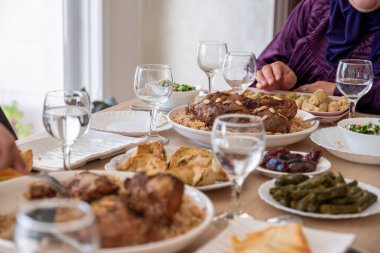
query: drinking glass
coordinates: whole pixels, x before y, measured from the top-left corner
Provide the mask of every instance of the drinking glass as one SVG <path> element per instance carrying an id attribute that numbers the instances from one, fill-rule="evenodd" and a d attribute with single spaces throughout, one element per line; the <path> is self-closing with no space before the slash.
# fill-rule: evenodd
<path id="1" fill-rule="evenodd" d="M 16 217 L 16 224 L 14 236 L 17 252 L 24 253 L 35 253 L 39 252 L 60 253 L 90 253 L 97 252 L 99 245 L 99 237 L 94 215 L 89 204 L 77 200 L 69 199 L 49 199 L 47 200 L 31 201 L 21 205 Z"/>
<path id="2" fill-rule="evenodd" d="M 57 90 L 48 92 L 45 97 L 43 112 L 43 123 L 48 133 L 55 138 L 58 139 L 62 147 L 63 152 L 64 170 L 71 170 L 70 161 L 71 146 L 76 142 L 76 140 L 87 133 L 89 125 L 91 112 L 90 105 L 90 100 L 87 92 L 76 90 Z"/>
<path id="3" fill-rule="evenodd" d="M 223 67 L 223 63 L 225 55 L 227 52 L 227 47 L 226 43 L 217 41 L 200 41 L 198 47 L 198 65 L 206 74 L 208 78 L 208 93 L 211 93 L 213 86 L 213 84 L 215 77 L 220 71 Z"/>
<path id="4" fill-rule="evenodd" d="M 166 102 L 169 98 L 172 92 L 173 85 L 171 68 L 167 65 L 155 64 L 145 64 L 137 66 L 135 74 L 134 85 L 135 95 L 140 99 L 149 106 L 151 110 L 150 131 L 147 137 L 147 142 L 154 142 L 158 141 L 164 144 L 168 143 L 168 139 L 159 135 L 157 131 L 157 125 L 156 127 L 157 117 L 158 111 L 160 106 Z"/>
<path id="5" fill-rule="evenodd" d="M 353 118 L 355 113 L 355 108 L 358 100 L 370 90 L 372 86 L 374 77 L 372 62 L 367 60 L 353 59 L 346 59 L 344 60 L 340 60 L 337 71 L 336 76 L 336 83 L 337 87 L 341 92 L 349 101 L 349 118 Z"/>
<path id="6" fill-rule="evenodd" d="M 239 217 L 250 217 L 250 215 L 242 212 L 240 206 L 239 197 L 241 193 L 244 181 L 248 174 L 252 172 L 261 161 L 265 147 L 265 129 L 261 118 L 256 116 L 244 114 L 226 114 L 216 118 L 212 130 L 212 148 L 214 155 L 228 175 L 232 183 L 232 205 L 230 210 L 217 216 L 216 219 L 235 219 Z"/>
<path id="7" fill-rule="evenodd" d="M 223 74 L 225 80 L 236 93 L 241 93 L 252 84 L 255 79 L 256 75 L 256 59 L 254 54 L 250 52 L 238 51 L 230 52 L 225 55 L 223 67 Z"/>

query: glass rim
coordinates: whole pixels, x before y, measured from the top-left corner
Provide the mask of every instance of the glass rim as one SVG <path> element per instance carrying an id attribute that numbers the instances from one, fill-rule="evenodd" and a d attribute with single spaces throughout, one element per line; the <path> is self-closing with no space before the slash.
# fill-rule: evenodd
<path id="1" fill-rule="evenodd" d="M 253 127 L 258 125 L 259 124 L 263 124 L 261 117 L 255 115 L 247 114 L 233 113 L 235 114 L 230 113 L 229 114 L 225 114 L 218 116 L 215 120 L 214 124 L 215 126 L 217 122 L 221 122 L 221 124 L 225 125 L 228 127 Z M 254 122 L 247 122 L 243 123 L 231 122 L 224 121 L 222 120 L 227 118 L 237 118 L 254 119 L 258 121 Z"/>
<path id="2" fill-rule="evenodd" d="M 172 68 L 168 65 L 164 64 L 139 64 L 141 65 L 137 65 L 137 69 L 148 70 L 169 70 Z"/>
<path id="3" fill-rule="evenodd" d="M 226 56 L 230 55 L 233 56 L 252 56 L 256 57 L 254 53 L 249 51 L 230 51 L 232 52 L 228 52 L 227 51 Z"/>
<path id="4" fill-rule="evenodd" d="M 338 62 L 341 63 L 355 64 L 358 65 L 367 64 L 372 65 L 372 61 L 363 59 L 342 59 Z"/>
<path id="5" fill-rule="evenodd" d="M 63 198 L 59 199 L 54 197 L 53 199 L 49 199 L 37 200 L 24 203 L 21 205 L 16 217 L 16 224 L 21 224 L 21 227 L 29 229 L 38 232 L 52 233 L 59 232 L 69 232 L 82 229 L 94 223 L 95 217 L 91 207 L 88 203 L 79 200 Z M 62 222 L 51 222 L 37 221 L 33 218 L 29 217 L 27 213 L 39 207 L 46 208 L 62 207 L 69 208 L 78 209 L 84 213 L 84 216 L 73 220 Z"/>
<path id="6" fill-rule="evenodd" d="M 54 97 L 63 97 L 65 94 L 65 92 L 70 92 L 74 95 L 77 94 L 81 94 L 89 96 L 88 92 L 86 91 L 70 89 L 60 89 L 56 90 L 53 90 L 47 91 L 45 97 L 49 96 L 47 95 Z M 58 93 L 62 93 L 60 94 L 58 95 Z M 55 95 L 56 93 L 57 95 Z"/>
<path id="7" fill-rule="evenodd" d="M 220 41 L 216 40 L 202 40 L 204 41 L 199 41 L 198 43 L 199 45 L 203 44 L 218 45 L 227 45 L 227 43 L 225 42 Z"/>

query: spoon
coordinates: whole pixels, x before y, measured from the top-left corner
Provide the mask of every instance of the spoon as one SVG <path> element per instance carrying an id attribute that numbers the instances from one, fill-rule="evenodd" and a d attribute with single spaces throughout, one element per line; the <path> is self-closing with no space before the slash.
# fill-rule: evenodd
<path id="1" fill-rule="evenodd" d="M 62 196 L 65 197 L 69 197 L 70 195 L 66 188 L 62 184 L 61 182 L 60 182 L 55 178 L 47 174 L 48 173 L 30 173 L 29 175 L 33 177 L 41 179 L 47 183 L 48 185 Z"/>
<path id="2" fill-rule="evenodd" d="M 304 118 L 303 122 L 310 122 L 318 120 L 323 120 L 335 126 L 337 125 L 336 123 L 330 120 L 325 117 L 320 116 L 316 116 L 311 118 L 305 119 Z"/>

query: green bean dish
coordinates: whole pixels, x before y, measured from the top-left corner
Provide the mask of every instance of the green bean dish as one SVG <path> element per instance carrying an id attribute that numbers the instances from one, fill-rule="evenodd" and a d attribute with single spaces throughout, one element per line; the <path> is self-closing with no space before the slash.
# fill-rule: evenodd
<path id="1" fill-rule="evenodd" d="M 338 214 L 359 213 L 361 212 L 377 201 L 377 195 L 360 188 L 356 180 L 349 182 L 347 182 L 341 174 L 335 175 L 331 172 L 312 177 L 300 174 L 290 174 L 279 177 L 275 182 L 275 187 L 270 189 L 270 193 L 274 199 L 283 205 L 300 211 L 327 214 Z"/>

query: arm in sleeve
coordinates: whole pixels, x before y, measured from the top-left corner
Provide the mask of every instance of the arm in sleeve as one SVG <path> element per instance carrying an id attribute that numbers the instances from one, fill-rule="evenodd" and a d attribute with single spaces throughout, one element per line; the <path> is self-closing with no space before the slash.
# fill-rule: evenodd
<path id="1" fill-rule="evenodd" d="M 361 112 L 376 114 L 380 114 L 380 75 L 376 75 L 374 79 L 373 85 L 369 92 L 360 99 L 357 104 L 357 110 Z"/>

